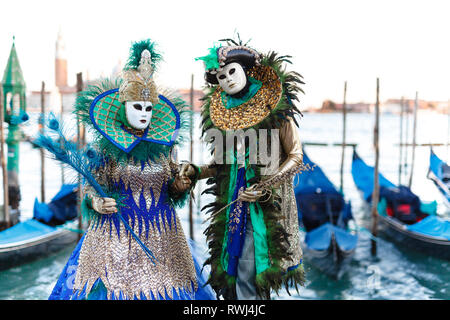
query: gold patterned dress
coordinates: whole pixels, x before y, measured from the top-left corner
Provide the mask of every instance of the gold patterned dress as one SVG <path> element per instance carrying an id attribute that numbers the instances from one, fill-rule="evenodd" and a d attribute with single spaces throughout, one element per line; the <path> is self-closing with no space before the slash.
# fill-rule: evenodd
<path id="1" fill-rule="evenodd" d="M 108 161 L 94 172 L 99 183 L 108 190 L 115 192 L 121 200 L 120 213 L 145 246 L 150 249 L 157 260 L 154 264 L 116 215 L 98 215 L 91 222 L 86 232 L 71 257 L 52 294 L 51 299 L 204 299 L 215 297 L 210 287 L 202 288 L 202 283 L 207 279 L 199 274 L 200 264 L 193 259 L 190 248 L 175 210 L 169 199 L 171 193 L 170 184 L 176 166 L 169 157 L 161 156 L 158 161 L 120 163 Z M 86 188 L 88 195 L 96 193 L 90 188 Z"/>
<path id="2" fill-rule="evenodd" d="M 70 257 L 51 294 L 50 299 L 216 299 L 210 286 L 204 286 L 208 276 L 205 269 L 201 271 L 201 257 L 197 258 L 194 244 L 187 241 L 174 207 L 183 206 L 189 195 L 189 189 L 178 187 L 179 169 L 174 150 L 183 139 L 182 134 L 188 130 L 186 104 L 178 95 L 155 85 L 153 78 L 154 69 L 161 56 L 155 49 L 155 43 L 148 39 L 133 43 L 130 52 L 130 56 L 121 76 L 116 79 L 100 79 L 91 83 L 86 89 L 78 94 L 74 108 L 79 120 L 93 134 L 92 144 L 85 149 L 75 151 L 67 144 L 64 150 L 49 148 L 58 151 L 59 159 L 82 159 L 76 163 L 68 162 L 87 182 L 83 208 L 91 218 L 89 227 Z M 151 109 L 144 112 L 151 112 L 149 123 L 142 127 L 130 123 L 127 113 L 129 103 L 138 110 L 142 110 L 141 101 L 150 103 Z M 106 198 L 113 198 L 117 205 L 117 213 L 107 213 L 92 209 Z"/>

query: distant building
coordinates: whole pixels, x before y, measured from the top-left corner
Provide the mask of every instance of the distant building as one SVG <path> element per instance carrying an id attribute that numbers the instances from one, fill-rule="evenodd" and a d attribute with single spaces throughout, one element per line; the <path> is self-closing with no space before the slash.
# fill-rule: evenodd
<path id="1" fill-rule="evenodd" d="M 27 112 L 26 90 L 26 86 L 21 67 L 19 61 L 15 46 L 15 39 L 13 36 L 13 42 L 10 53 L 1 83 L 2 89 L 2 104 L 4 120 L 8 124 L 8 128 L 6 140 L 7 150 L 6 154 L 7 158 L 8 195 L 10 208 L 12 213 L 10 222 L 13 224 L 18 223 L 19 207 L 21 196 L 19 178 L 19 164 L 20 144 L 23 132 L 20 127 L 20 123 L 24 120 L 24 112 Z M 6 217 L 0 217 L 0 229 L 3 229 L 7 220 Z"/>
<path id="2" fill-rule="evenodd" d="M 450 101 L 446 101 L 444 102 L 436 102 L 436 110 L 439 112 L 447 114 L 450 114 Z"/>
<path id="3" fill-rule="evenodd" d="M 382 105 L 382 111 L 388 111 L 394 113 L 401 113 L 401 99 L 387 99 Z M 420 100 L 419 98 L 418 103 L 418 108 L 425 110 L 440 110 L 443 104 L 442 102 Z M 415 99 L 404 99 L 404 110 L 408 110 L 411 114 L 414 110 L 415 103 Z"/>
<path id="4" fill-rule="evenodd" d="M 76 96 L 76 86 L 68 86 L 68 64 L 66 52 L 66 48 L 65 41 L 62 34 L 61 29 L 59 29 L 57 38 L 55 46 L 55 84 L 59 91 L 60 96 L 60 106 L 61 102 L 65 112 L 66 111 L 71 111 L 75 102 Z"/>
<path id="5" fill-rule="evenodd" d="M 3 90 L 3 99 L 2 104 L 4 109 L 5 119 L 12 115 L 18 115 L 21 111 L 25 111 L 27 107 L 26 94 L 26 86 L 21 67 L 19 61 L 15 46 L 15 41 L 13 37 L 13 42 L 10 53 L 1 83 Z"/>
<path id="6" fill-rule="evenodd" d="M 46 84 L 45 88 L 44 101 L 45 111 L 47 112 L 51 111 L 56 113 L 60 113 L 62 107 L 65 112 L 71 112 L 76 99 L 76 87 L 68 85 L 68 64 L 65 43 L 61 29 L 59 29 L 55 46 L 55 58 L 54 83 Z M 30 112 L 41 112 L 41 91 L 31 91 L 28 95 L 27 99 Z"/>
<path id="7" fill-rule="evenodd" d="M 372 104 L 363 102 L 358 102 L 356 103 L 346 103 L 346 108 L 347 112 L 354 112 L 359 113 L 370 112 Z M 343 108 L 343 104 L 341 103 L 336 103 L 330 100 L 325 100 L 322 105 L 320 112 L 341 112 Z"/>
<path id="8" fill-rule="evenodd" d="M 331 100 L 326 100 L 322 102 L 321 112 L 333 112 L 337 111 L 337 108 L 336 103 Z"/>
<path id="9" fill-rule="evenodd" d="M 450 107 L 450 101 L 445 102 L 433 101 L 418 100 L 418 110 L 432 110 L 444 113 L 449 113 Z M 385 113 L 399 114 L 401 111 L 401 99 L 388 99 L 385 101 L 380 103 L 380 112 Z M 364 113 L 365 112 L 373 112 L 376 104 L 372 103 L 359 102 L 357 103 L 347 103 L 346 106 L 348 112 Z M 336 103 L 330 100 L 324 100 L 321 108 L 316 111 L 319 112 L 342 112 L 343 103 Z M 404 108 L 404 112 L 408 111 L 410 113 L 414 113 L 415 99 L 404 99 L 403 102 Z"/>
<path id="10" fill-rule="evenodd" d="M 389 99 L 382 103 L 381 103 L 380 107 L 380 111 L 384 113 L 389 113 L 396 114 L 400 113 L 401 109 L 401 101 L 397 99 Z M 405 109 L 403 110 L 406 110 L 407 106 L 407 104 L 408 103 L 404 102 Z"/>
<path id="11" fill-rule="evenodd" d="M 76 99 L 76 92 L 70 93 L 65 93 L 61 94 L 57 91 L 51 90 L 45 90 L 44 96 L 44 100 L 45 111 L 48 112 L 61 113 L 61 102 L 63 106 L 64 113 L 71 112 Z M 41 91 L 35 90 L 28 92 L 27 99 L 27 112 L 41 112 Z"/>
<path id="12" fill-rule="evenodd" d="M 355 103 L 348 103 L 347 106 L 349 112 L 358 112 L 360 113 L 369 112 L 373 104 L 369 103 L 362 102 L 359 102 Z M 342 104 L 340 104 L 340 108 L 342 109 Z"/>
<path id="13" fill-rule="evenodd" d="M 34 90 L 30 92 L 28 92 L 27 99 L 28 108 L 27 109 L 28 112 L 41 112 L 41 91 L 38 91 Z M 51 96 L 51 92 L 45 89 L 44 94 L 44 106 L 48 106 L 48 101 L 50 101 Z"/>
<path id="14" fill-rule="evenodd" d="M 61 91 L 65 89 L 64 88 L 68 86 L 68 82 L 67 81 L 68 77 L 67 68 L 67 60 L 65 46 L 65 42 L 62 35 L 61 29 L 59 29 L 57 39 L 55 46 L 55 84 Z"/>

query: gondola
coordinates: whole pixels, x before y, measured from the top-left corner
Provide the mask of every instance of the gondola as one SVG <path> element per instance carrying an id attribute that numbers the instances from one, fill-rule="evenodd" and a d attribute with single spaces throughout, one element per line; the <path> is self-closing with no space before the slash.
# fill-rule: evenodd
<path id="1" fill-rule="evenodd" d="M 377 207 L 380 221 L 380 231 L 384 233 L 398 244 L 400 248 L 406 248 L 417 251 L 443 259 L 450 259 L 450 221 L 441 218 L 436 215 L 437 204 L 436 201 L 425 203 L 406 186 L 397 186 L 384 177 L 380 172 L 379 174 L 380 200 Z M 357 187 L 366 203 L 370 204 L 373 190 L 374 172 L 374 168 L 366 164 L 354 150 L 352 164 L 352 177 Z"/>
<path id="2" fill-rule="evenodd" d="M 305 237 L 302 241 L 304 256 L 311 264 L 329 276 L 335 279 L 339 279 L 345 274 L 348 269 L 356 248 L 357 242 L 357 235 L 349 230 L 348 226 L 348 222 L 352 219 L 351 206 L 350 202 L 346 202 L 343 196 L 326 176 L 320 167 L 311 161 L 304 151 L 303 159 L 304 165 L 308 164 L 313 170 L 304 171 L 296 176 L 294 180 L 296 185 L 294 190 L 297 203 L 298 213 L 300 226 L 306 231 Z"/>
<path id="3" fill-rule="evenodd" d="M 450 167 L 442 160 L 436 155 L 432 149 L 430 149 L 430 158 L 429 169 L 427 174 L 427 178 L 433 181 L 436 186 L 443 196 L 445 205 L 450 209 Z"/>
<path id="4" fill-rule="evenodd" d="M 43 257 L 60 250 L 77 241 L 78 237 L 77 233 L 69 230 L 76 227 L 77 207 L 77 184 L 64 184 L 60 190 L 49 203 L 41 203 L 36 199 L 34 205 L 33 214 L 33 218 L 20 222 L 9 228 L 0 232 L 0 270 L 4 270 Z"/>

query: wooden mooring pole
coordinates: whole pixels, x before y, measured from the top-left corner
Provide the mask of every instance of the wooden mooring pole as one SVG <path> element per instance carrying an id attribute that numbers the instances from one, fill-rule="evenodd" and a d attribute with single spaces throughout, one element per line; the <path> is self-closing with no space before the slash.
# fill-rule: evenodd
<path id="1" fill-rule="evenodd" d="M 372 197 L 372 210 L 371 214 L 372 218 L 372 230 L 371 249 L 371 253 L 374 257 L 377 253 L 377 246 L 375 238 L 376 238 L 378 229 L 378 212 L 377 207 L 379 200 L 379 176 L 378 172 L 379 166 L 379 112 L 380 114 L 379 105 L 379 78 L 377 78 L 376 91 L 375 117 L 374 136 L 375 161 L 374 170 L 374 183 Z"/>
<path id="2" fill-rule="evenodd" d="M 409 125 L 410 103 L 408 99 L 406 99 L 405 102 L 405 129 L 404 146 L 405 148 L 403 152 L 404 153 L 403 170 L 404 168 L 403 173 L 405 177 L 405 181 L 407 179 L 408 167 L 408 160 L 409 162 L 408 151 L 409 153 L 407 142 L 408 144 L 409 138 Z"/>
<path id="3" fill-rule="evenodd" d="M 342 153 L 341 157 L 340 178 L 340 191 L 343 192 L 343 188 L 344 182 L 343 182 L 344 162 L 345 157 L 346 139 L 346 113 L 347 115 L 346 106 L 346 101 L 347 85 L 347 81 L 345 81 L 344 86 L 343 107 L 343 123 L 342 144 Z"/>
<path id="4" fill-rule="evenodd" d="M 193 119 L 194 105 L 193 107 L 194 101 L 194 91 L 193 86 L 194 80 L 194 76 L 192 73 L 191 78 L 190 99 L 190 106 L 191 110 L 190 119 L 190 163 L 194 162 L 193 161 Z M 192 197 L 190 197 L 189 202 L 189 229 L 190 237 L 193 241 L 194 239 L 194 232 L 193 211 L 193 202 Z"/>
<path id="5" fill-rule="evenodd" d="M 448 100 L 447 113 L 447 131 L 446 148 L 447 158 L 447 162 L 449 162 L 449 148 L 450 130 L 450 99 Z"/>
<path id="6" fill-rule="evenodd" d="M 417 120 L 418 100 L 418 92 L 416 92 L 414 108 L 413 123 L 413 133 L 412 150 L 412 154 L 410 172 L 409 181 L 408 185 L 410 189 L 411 188 L 414 171 L 415 153 L 416 145 L 416 138 Z"/>
<path id="7" fill-rule="evenodd" d="M 41 169 L 41 202 L 45 204 L 45 156 L 44 149 L 40 147 Z M 40 133 L 43 134 L 44 132 L 45 110 L 45 83 L 46 82 L 42 81 L 41 86 L 40 100 L 41 106 L 41 114 Z"/>
<path id="8" fill-rule="evenodd" d="M 61 92 L 60 97 L 61 108 L 60 111 L 60 120 L 62 124 L 63 122 L 63 114 L 64 110 L 63 103 L 63 96 Z M 64 166 L 61 162 L 60 168 L 61 166 L 61 183 L 62 185 L 65 184 L 64 170 Z"/>
<path id="9" fill-rule="evenodd" d="M 0 221 L 5 223 L 5 228 L 10 227 L 11 221 L 9 211 L 9 199 L 8 180 L 8 176 L 7 167 L 4 148 L 5 144 L 4 131 L 4 116 L 3 93 L 3 87 L 0 83 L 0 145 L 1 143 L 0 152 L 0 158 L 2 170 L 3 180 L 3 217 Z"/>
<path id="10" fill-rule="evenodd" d="M 82 192 L 81 176 L 82 175 L 78 174 L 78 186 L 77 197 L 78 219 L 78 229 L 81 230 L 83 229 L 82 222 L 82 212 L 81 205 L 83 193 Z M 78 149 L 82 148 L 81 126 L 81 122 L 79 117 L 77 115 L 77 145 Z M 82 73 L 77 73 L 76 78 L 77 76 L 77 80 L 76 87 L 77 93 L 81 92 L 83 89 L 83 82 Z M 81 239 L 82 234 L 80 232 L 77 238 Z"/>
<path id="11" fill-rule="evenodd" d="M 403 140 L 403 123 L 404 103 L 404 98 L 402 95 L 401 99 L 400 108 L 400 127 L 399 132 L 400 130 L 399 138 L 400 142 L 399 151 L 399 159 L 398 178 L 398 184 L 401 185 L 402 177 L 402 169 L 403 163 L 402 165 L 403 157 L 403 153 L 402 155 L 403 148 L 403 144 L 402 146 Z"/>

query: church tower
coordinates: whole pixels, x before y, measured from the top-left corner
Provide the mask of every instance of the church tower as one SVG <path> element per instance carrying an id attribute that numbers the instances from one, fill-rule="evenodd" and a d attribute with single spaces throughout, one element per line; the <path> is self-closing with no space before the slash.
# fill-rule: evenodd
<path id="1" fill-rule="evenodd" d="M 65 49 L 65 43 L 62 34 L 61 27 L 58 32 L 55 51 L 55 84 L 58 88 L 60 92 L 64 90 L 68 85 L 67 63 L 67 59 Z"/>
<path id="2" fill-rule="evenodd" d="M 8 135 L 6 140 L 7 146 L 7 166 L 9 198 L 9 203 L 11 207 L 12 220 L 12 224 L 18 223 L 18 215 L 19 203 L 21 198 L 19 180 L 19 147 L 23 134 L 19 125 L 28 119 L 28 115 L 26 115 L 26 87 L 16 50 L 14 38 L 6 68 L 5 69 L 2 82 L 4 97 L 4 108 L 5 120 L 8 124 Z"/>
<path id="3" fill-rule="evenodd" d="M 5 121 L 9 123 L 12 115 L 19 115 L 21 111 L 25 111 L 26 107 L 26 87 L 22 71 L 19 62 L 15 46 L 14 38 L 7 64 L 3 76 L 2 84 L 4 97 L 3 105 L 5 109 Z"/>

